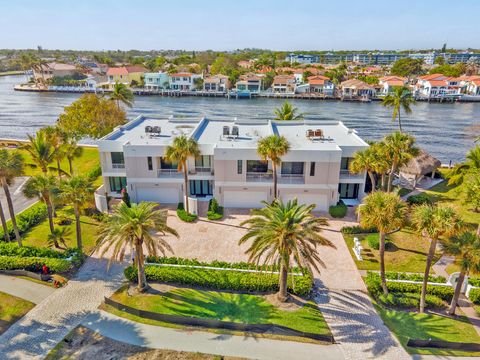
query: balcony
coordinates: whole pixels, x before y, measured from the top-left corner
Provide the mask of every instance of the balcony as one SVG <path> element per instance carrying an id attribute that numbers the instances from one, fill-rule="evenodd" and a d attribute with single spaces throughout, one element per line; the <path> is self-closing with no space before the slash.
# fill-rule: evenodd
<path id="1" fill-rule="evenodd" d="M 183 173 L 178 171 L 177 169 L 160 169 L 158 170 L 157 171 L 157 177 L 162 178 L 179 178 L 183 177 Z"/>
<path id="2" fill-rule="evenodd" d="M 246 181 L 249 182 L 272 182 L 273 180 L 273 175 L 272 173 L 260 172 L 247 172 L 246 177 Z"/>
<path id="3" fill-rule="evenodd" d="M 125 169 L 125 164 L 123 163 L 112 163 L 112 169 L 121 169 L 121 170 Z"/>
<path id="4" fill-rule="evenodd" d="M 340 170 L 340 179 L 351 179 L 362 180 L 364 177 L 364 173 L 354 174 L 352 173 L 348 170 Z"/>
<path id="5" fill-rule="evenodd" d="M 280 174 L 278 178 L 278 183 L 281 184 L 304 184 L 305 182 L 304 174 Z"/>
<path id="6" fill-rule="evenodd" d="M 189 170 L 189 174 L 195 175 L 213 175 L 214 173 L 214 172 L 213 168 L 209 167 L 200 167 L 196 166 L 194 170 Z"/>

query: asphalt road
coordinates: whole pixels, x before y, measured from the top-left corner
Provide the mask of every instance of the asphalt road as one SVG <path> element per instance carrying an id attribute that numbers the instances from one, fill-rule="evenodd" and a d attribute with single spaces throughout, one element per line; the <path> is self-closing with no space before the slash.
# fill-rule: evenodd
<path id="1" fill-rule="evenodd" d="M 13 203 L 15 214 L 17 214 L 25 209 L 34 203 L 38 201 L 38 199 L 29 199 L 25 198 L 22 192 L 23 185 L 27 181 L 28 177 L 17 177 L 14 182 L 9 188 Z M 10 219 L 10 215 L 8 211 L 7 203 L 3 188 L 0 187 L 0 200 L 7 220 Z"/>

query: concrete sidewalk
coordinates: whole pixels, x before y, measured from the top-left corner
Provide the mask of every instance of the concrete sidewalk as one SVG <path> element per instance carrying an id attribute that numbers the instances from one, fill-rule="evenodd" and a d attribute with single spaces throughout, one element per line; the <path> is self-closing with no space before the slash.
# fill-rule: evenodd
<path id="1" fill-rule="evenodd" d="M 81 324 L 102 335 L 126 343 L 150 348 L 167 349 L 179 351 L 197 352 L 257 359 L 273 360 L 310 359 L 334 360 L 345 359 L 338 345 L 319 345 L 288 341 L 281 341 L 262 338 L 257 338 L 253 336 L 238 336 L 226 334 L 217 334 L 205 331 L 188 329 L 186 330 L 167 328 L 139 323 L 128 320 L 103 311 L 98 311 L 90 314 L 82 320 Z"/>
<path id="2" fill-rule="evenodd" d="M 37 304 L 41 302 L 56 290 L 54 288 L 47 285 L 43 285 L 35 282 L 24 279 L 18 277 L 0 274 L 0 291 L 29 301 L 35 304 Z"/>

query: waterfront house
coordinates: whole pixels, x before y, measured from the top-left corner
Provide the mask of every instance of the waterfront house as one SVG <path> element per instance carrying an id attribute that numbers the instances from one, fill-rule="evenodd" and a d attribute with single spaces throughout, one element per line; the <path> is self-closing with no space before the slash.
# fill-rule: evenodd
<path id="1" fill-rule="evenodd" d="M 228 76 L 220 74 L 216 74 L 218 75 L 211 76 L 204 79 L 203 88 L 204 91 L 221 92 L 225 92 L 229 90 L 231 86 Z"/>
<path id="2" fill-rule="evenodd" d="M 36 81 L 47 81 L 54 77 L 58 77 L 73 76 L 81 71 L 75 65 L 53 62 L 51 62 L 44 65 L 41 65 L 39 69 L 33 69 L 33 75 Z"/>
<path id="3" fill-rule="evenodd" d="M 195 74 L 187 72 L 182 72 L 180 73 L 175 73 L 170 75 L 169 80 L 170 89 L 174 90 L 183 91 L 190 91 L 196 89 L 196 79 L 201 79 L 204 77 L 200 74 Z"/>
<path id="4" fill-rule="evenodd" d="M 189 186 L 188 193 L 190 203 L 216 198 L 221 206 L 236 208 L 257 208 L 262 206 L 261 201 L 273 201 L 273 172 L 271 162 L 261 160 L 257 152 L 258 141 L 263 137 L 275 134 L 287 137 L 291 150 L 284 156 L 278 170 L 278 195 L 284 202 L 297 197 L 300 203 L 315 204 L 315 209 L 325 211 L 341 199 L 357 203 L 364 195 L 366 173 L 351 174 L 347 168 L 355 152 L 369 147 L 354 131 L 338 121 L 283 121 L 225 119 L 201 119 L 146 116 L 140 116 L 130 122 L 117 128 L 111 133 L 97 141 L 102 169 L 103 187 L 97 191 L 96 200 L 105 195 L 120 198 L 122 189 L 127 190 L 133 202 L 148 201 L 175 205 L 184 201 L 184 179 L 176 164 L 165 158 L 165 150 L 175 137 L 183 134 L 194 139 L 198 142 L 201 153 L 200 157 L 188 159 Z"/>
<path id="5" fill-rule="evenodd" d="M 322 75 L 316 75 L 314 76 L 310 76 L 305 84 L 299 85 L 296 88 L 296 93 L 315 93 L 322 94 L 328 96 L 334 96 L 335 90 L 335 86 L 331 80 L 327 77 Z"/>
<path id="6" fill-rule="evenodd" d="M 146 89 L 153 90 L 157 90 L 164 89 L 168 88 L 169 84 L 169 77 L 167 73 L 163 72 L 148 72 L 144 74 L 144 86 Z"/>
<path id="7" fill-rule="evenodd" d="M 460 79 L 446 76 L 442 74 L 428 74 L 430 75 L 420 76 L 417 80 L 417 82 L 414 87 L 414 95 L 421 97 L 426 98 L 450 96 L 454 96 L 460 94 Z"/>
<path id="8" fill-rule="evenodd" d="M 380 78 L 379 77 L 380 93 L 380 94 L 385 95 L 392 92 L 395 87 L 401 87 L 406 85 L 407 81 L 407 79 L 403 77 L 397 76 L 385 76 Z"/>
<path id="9" fill-rule="evenodd" d="M 243 74 L 245 75 L 241 75 L 239 81 L 236 82 L 236 88 L 237 92 L 245 92 L 256 93 L 262 90 L 262 77 L 254 74 Z"/>
<path id="10" fill-rule="evenodd" d="M 295 91 L 296 80 L 294 75 L 276 75 L 273 80 L 272 85 L 272 91 L 276 93 L 294 93 Z"/>
<path id="11" fill-rule="evenodd" d="M 480 96 L 480 75 L 474 75 L 472 76 L 465 76 L 461 81 L 462 88 L 464 93 L 468 95 L 479 96 Z"/>
<path id="12" fill-rule="evenodd" d="M 106 74 L 107 76 L 109 87 L 113 87 L 116 82 L 125 84 L 125 85 L 134 87 L 139 86 L 142 82 L 143 77 L 146 69 L 140 66 L 120 66 L 118 67 L 109 67 Z"/>
<path id="13" fill-rule="evenodd" d="M 375 96 L 377 91 L 375 87 L 368 84 L 360 80 L 356 79 L 351 79 L 345 81 L 340 84 L 340 88 L 342 99 L 370 99 Z"/>

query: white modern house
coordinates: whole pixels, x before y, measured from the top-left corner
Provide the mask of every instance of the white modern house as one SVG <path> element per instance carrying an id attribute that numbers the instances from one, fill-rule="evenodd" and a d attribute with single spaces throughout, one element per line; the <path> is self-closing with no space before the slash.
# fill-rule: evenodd
<path id="1" fill-rule="evenodd" d="M 164 89 L 168 87 L 169 83 L 169 77 L 167 73 L 163 72 L 148 72 L 144 74 L 144 86 L 146 89 L 155 90 Z"/>
<path id="2" fill-rule="evenodd" d="M 263 137 L 274 134 L 285 136 L 291 145 L 291 150 L 283 157 L 278 172 L 278 185 L 279 195 L 284 201 L 296 198 L 302 203 L 315 204 L 317 210 L 326 211 L 329 206 L 337 204 L 340 198 L 354 202 L 364 196 L 366 174 L 353 175 L 348 170 L 348 165 L 354 153 L 369 146 L 354 131 L 338 121 L 275 121 L 259 120 L 170 118 L 149 116 L 140 116 L 125 125 L 117 128 L 111 133 L 98 141 L 104 187 L 96 193 L 120 198 L 122 189 L 126 189 L 134 202 L 153 201 L 162 204 L 176 204 L 184 201 L 184 175 L 177 171 L 177 165 L 168 161 L 164 156 L 165 150 L 175 137 L 184 134 L 197 140 L 201 151 L 201 157 L 188 159 L 189 197 L 201 201 L 215 197 L 221 206 L 239 208 L 253 208 L 262 206 L 261 200 L 271 201 L 273 197 L 273 176 L 271 163 L 260 159 L 257 153 L 257 142 Z"/>
<path id="3" fill-rule="evenodd" d="M 172 90 L 188 91 L 192 90 L 196 88 L 196 79 L 201 79 L 204 77 L 200 74 L 186 73 L 174 73 L 169 76 L 169 85 Z"/>

